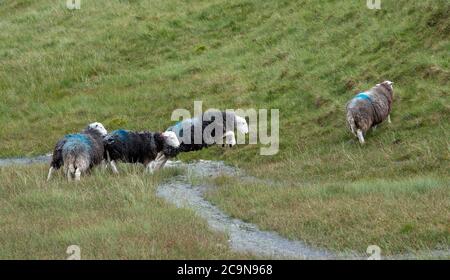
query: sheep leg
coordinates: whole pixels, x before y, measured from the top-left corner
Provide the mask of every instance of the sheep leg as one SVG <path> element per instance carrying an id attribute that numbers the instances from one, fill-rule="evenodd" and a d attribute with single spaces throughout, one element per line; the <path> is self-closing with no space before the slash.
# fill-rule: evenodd
<path id="1" fill-rule="evenodd" d="M 391 122 L 390 113 L 388 116 L 388 123 L 391 124 Z"/>
<path id="2" fill-rule="evenodd" d="M 351 133 L 355 135 L 355 137 L 356 135 L 357 137 L 356 132 L 353 125 L 350 125 Z"/>
<path id="3" fill-rule="evenodd" d="M 80 181 L 81 173 L 81 171 L 78 167 L 75 171 L 75 181 Z"/>
<path id="4" fill-rule="evenodd" d="M 361 129 L 357 129 L 357 136 L 359 140 L 360 143 L 363 144 L 365 143 L 363 134 Z"/>
<path id="5" fill-rule="evenodd" d="M 114 160 L 110 161 L 110 163 L 113 173 L 117 174 L 119 173 L 116 165 Z"/>
<path id="6" fill-rule="evenodd" d="M 231 147 L 235 145 L 236 145 L 236 141 L 234 132 L 232 131 L 230 131 L 226 132 L 224 136 L 225 136 L 225 144 L 228 144 L 230 148 Z"/>
<path id="7" fill-rule="evenodd" d="M 168 158 L 163 155 L 162 155 L 156 163 L 154 168 L 155 170 L 159 170 L 159 169 L 163 168 L 168 159 Z"/>
<path id="8" fill-rule="evenodd" d="M 156 156 L 155 161 L 159 161 L 164 155 L 163 152 L 159 152 L 157 155 L 157 158 Z"/>
<path id="9" fill-rule="evenodd" d="M 162 160 L 158 167 L 158 170 L 163 168 L 168 160 L 168 158 L 166 158 L 162 159 Z"/>
<path id="10" fill-rule="evenodd" d="M 347 122 L 349 127 L 350 127 L 352 134 L 356 136 L 357 137 L 356 129 L 356 125 L 353 117 L 350 111 L 349 113 L 348 111 L 347 116 Z"/>
<path id="11" fill-rule="evenodd" d="M 67 169 L 67 178 L 69 182 L 72 181 L 72 175 L 70 169 Z"/>
<path id="12" fill-rule="evenodd" d="M 54 170 L 55 169 L 51 166 L 49 169 L 48 176 L 47 175 L 47 180 L 48 182 L 51 178 L 52 174 Z"/>
<path id="13" fill-rule="evenodd" d="M 154 165 L 155 161 L 151 161 L 153 162 L 149 162 L 146 166 L 146 171 L 151 174 L 153 173 L 154 169 Z"/>
<path id="14" fill-rule="evenodd" d="M 377 127 L 376 125 L 371 128 L 373 129 L 371 130 L 376 131 Z"/>
<path id="15" fill-rule="evenodd" d="M 101 163 L 103 171 L 104 169 L 105 171 L 108 167 L 108 162 L 107 161 L 103 159 Z"/>

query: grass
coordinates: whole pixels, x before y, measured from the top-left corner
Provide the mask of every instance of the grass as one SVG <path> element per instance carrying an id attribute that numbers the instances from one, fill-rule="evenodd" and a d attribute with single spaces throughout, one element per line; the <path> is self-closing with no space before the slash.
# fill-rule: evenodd
<path id="1" fill-rule="evenodd" d="M 267 185 L 262 183 L 247 183 L 235 178 L 227 177 L 218 177 L 212 181 L 217 187 L 207 193 L 208 198 L 231 215 L 259 225 L 266 230 L 274 230 L 291 239 L 300 239 L 312 245 L 322 247 L 340 252 L 354 250 L 363 254 L 367 247 L 373 244 L 382 248 L 382 255 L 388 255 L 411 252 L 421 253 L 437 249 L 450 250 L 450 184 L 445 180 L 434 177 L 418 177 L 399 180 L 382 180 L 359 181 L 354 183 L 338 182 L 327 184 L 314 184 L 301 187 Z"/>
<path id="2" fill-rule="evenodd" d="M 37 165 L 29 167 L 9 167 L 0 169 L 0 202 L 2 206 L 0 210 L 0 259 L 67 259 L 66 249 L 70 245 L 78 245 L 81 249 L 81 259 L 202 259 L 247 258 L 251 256 L 235 254 L 228 249 L 226 236 L 211 232 L 206 223 L 196 217 L 192 211 L 175 208 L 155 196 L 155 186 L 162 180 L 181 172 L 175 169 L 168 170 L 153 176 L 143 174 L 143 168 L 120 166 L 127 174 L 119 177 L 112 176 L 109 172 L 97 169 L 92 176 L 87 177 L 77 184 L 67 182 L 62 174 L 56 177 L 49 183 L 44 182 L 47 166 Z"/>
<path id="3" fill-rule="evenodd" d="M 71 11 L 65 9 L 63 1 L 38 0 L 17 0 L 0 2 L 0 157 L 42 154 L 48 152 L 62 134 L 79 130 L 91 121 L 102 121 L 108 130 L 117 128 L 163 130 L 173 123 L 169 117 L 175 108 L 192 109 L 194 100 L 202 100 L 205 108 L 280 108 L 280 152 L 275 156 L 259 156 L 259 145 L 249 145 L 231 149 L 211 148 L 200 152 L 181 155 L 181 159 L 220 159 L 245 169 L 249 174 L 276 182 L 286 188 L 270 188 L 271 197 L 284 197 L 286 189 L 302 195 L 305 185 L 325 189 L 336 184 L 347 186 L 372 185 L 374 190 L 380 180 L 406 182 L 411 178 L 433 178 L 445 186 L 449 183 L 450 75 L 448 53 L 450 49 L 450 4 L 445 0 L 414 1 L 402 0 L 382 0 L 382 10 L 368 10 L 365 1 L 350 2 L 320 0 L 314 1 L 223 0 L 165 1 L 116 0 L 82 1 L 81 10 Z M 345 127 L 344 105 L 353 95 L 385 79 L 395 81 L 395 97 L 391 125 L 383 125 L 367 136 L 367 145 L 360 147 Z M 420 216 L 429 212 L 419 202 L 434 195 L 435 188 L 426 189 L 413 200 L 390 198 L 391 207 L 397 204 Z M 430 238 L 425 235 L 414 239 L 425 245 L 388 246 L 393 252 L 411 248 L 430 247 L 443 237 Z M 323 231 L 320 244 L 330 247 L 360 248 L 362 243 L 351 243 L 356 239 L 336 242 L 322 237 L 332 233 Z M 356 198 L 351 192 L 336 195 L 336 204 L 345 209 L 346 203 Z M 379 208 L 379 215 L 398 220 L 405 216 L 398 211 L 389 213 L 388 208 Z M 272 213 L 289 215 L 304 206 L 294 205 L 287 209 L 279 205 Z M 281 230 L 289 236 L 304 235 L 304 228 L 300 225 Z M 254 208 L 271 208 L 271 203 L 255 195 Z M 248 186 L 231 181 L 226 187 L 245 193 Z M 274 219 L 268 212 L 265 227 L 279 229 Z M 356 223 L 342 232 L 361 232 L 364 224 Z M 355 216 L 367 206 L 360 201 L 353 209 Z M 222 190 L 209 198 L 216 201 L 224 201 Z M 384 223 L 378 223 L 376 232 L 384 232 L 389 227 Z M 231 196 L 227 203 L 235 206 L 239 197 Z M 412 225 L 419 228 L 428 223 L 421 220 Z M 234 212 L 240 218 L 248 218 L 244 210 L 240 213 Z M 397 245 L 404 242 L 399 232 Z M 316 211 L 322 211 L 318 199 Z"/>

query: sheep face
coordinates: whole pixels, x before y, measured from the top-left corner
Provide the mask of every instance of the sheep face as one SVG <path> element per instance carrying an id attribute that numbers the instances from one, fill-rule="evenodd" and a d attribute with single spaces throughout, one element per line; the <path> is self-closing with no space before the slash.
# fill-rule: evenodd
<path id="1" fill-rule="evenodd" d="M 390 81 L 387 80 L 385 81 L 380 84 L 376 84 L 376 87 L 384 86 L 392 92 L 393 92 L 393 85 L 394 83 Z"/>
<path id="2" fill-rule="evenodd" d="M 377 86 L 377 87 L 382 85 L 386 87 L 392 91 L 393 91 L 393 82 L 387 80 L 385 81 L 380 84 L 375 85 Z"/>
<path id="3" fill-rule="evenodd" d="M 235 119 L 236 123 L 236 127 L 239 132 L 245 134 L 247 134 L 249 131 L 248 125 L 245 119 L 239 116 L 236 116 Z"/>
<path id="4" fill-rule="evenodd" d="M 383 84 L 385 84 L 393 90 L 393 85 L 394 83 L 390 81 L 386 80 L 388 81 L 384 81 Z"/>
<path id="5" fill-rule="evenodd" d="M 90 123 L 88 127 L 97 131 L 103 136 L 106 136 L 107 135 L 107 131 L 102 124 L 98 122 Z"/>
<path id="6" fill-rule="evenodd" d="M 180 146 L 180 143 L 176 135 L 173 131 L 166 131 L 162 133 L 162 135 L 165 139 L 166 142 L 169 146 L 174 147 L 176 148 Z"/>
<path id="7" fill-rule="evenodd" d="M 393 100 L 394 97 L 393 82 L 387 80 L 381 83 L 382 84 L 377 84 L 375 88 L 384 88 L 384 92 L 388 95 L 391 100 Z"/>

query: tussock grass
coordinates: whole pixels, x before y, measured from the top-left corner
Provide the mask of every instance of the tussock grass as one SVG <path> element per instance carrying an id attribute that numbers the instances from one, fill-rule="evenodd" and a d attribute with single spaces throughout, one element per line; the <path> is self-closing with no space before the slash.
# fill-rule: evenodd
<path id="1" fill-rule="evenodd" d="M 109 172 L 98 170 L 78 183 L 68 183 L 61 174 L 48 183 L 44 182 L 47 166 L 37 165 L 36 166 L 0 168 L 0 205 L 0 259 L 64 259 L 68 257 L 66 250 L 69 245 L 80 245 L 82 259 L 189 259 L 246 258 L 250 256 L 235 254 L 229 251 L 226 236 L 212 232 L 204 221 L 198 219 L 191 210 L 177 209 L 155 196 L 155 186 L 164 179 L 179 174 L 180 170 L 170 169 L 154 175 L 143 174 L 143 169 L 123 165 L 119 166 L 123 172 L 121 176 L 112 176 Z"/>

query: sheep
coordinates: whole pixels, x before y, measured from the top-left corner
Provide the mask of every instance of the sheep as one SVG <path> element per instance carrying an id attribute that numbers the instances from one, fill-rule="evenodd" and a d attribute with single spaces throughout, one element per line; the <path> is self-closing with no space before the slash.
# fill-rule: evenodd
<path id="1" fill-rule="evenodd" d="M 391 123 L 390 114 L 392 109 L 393 97 L 393 82 L 389 81 L 384 81 L 384 82 L 375 86 L 371 89 L 369 91 L 357 94 L 354 98 L 349 101 L 346 106 L 347 112 L 347 123 L 351 131 L 359 140 L 361 144 L 365 143 L 364 137 L 367 131 L 372 127 L 375 129 L 377 125 L 388 119 L 388 123 Z"/>
<path id="2" fill-rule="evenodd" d="M 103 159 L 104 155 L 103 137 L 108 133 L 101 123 L 95 122 L 90 124 L 80 133 L 66 135 L 61 139 L 57 143 L 55 146 L 47 178 L 48 182 L 51 178 L 53 172 L 63 166 L 68 179 L 70 182 L 74 177 L 76 181 L 80 181 L 81 173 L 87 173 L 93 167 L 101 163 Z"/>
<path id="3" fill-rule="evenodd" d="M 161 133 L 157 132 L 138 132 L 121 129 L 112 132 L 105 137 L 103 142 L 105 147 L 105 157 L 112 169 L 113 173 L 119 173 L 116 165 L 116 161 L 120 161 L 130 163 L 142 163 L 148 171 L 151 171 L 150 164 L 156 157 L 158 153 L 170 149 L 174 149 L 178 148 L 180 144 L 174 132 L 165 132 Z"/>
<path id="4" fill-rule="evenodd" d="M 160 169 L 164 166 L 168 159 L 174 157 L 182 152 L 186 152 L 197 151 L 215 144 L 234 146 L 236 143 L 234 127 L 241 133 L 246 134 L 249 132 L 247 121 L 243 118 L 231 112 L 209 111 L 203 114 L 199 117 L 196 117 L 179 122 L 173 126 L 169 127 L 166 131 L 174 132 L 180 141 L 180 146 L 177 148 L 171 148 L 159 153 L 153 163 L 151 168 L 154 170 Z M 211 133 L 204 134 L 205 128 L 214 123 Z M 196 141 L 195 133 L 196 131 L 195 127 L 202 128 L 198 129 L 201 134 L 196 137 L 201 141 Z M 222 122 L 215 122 L 215 117 L 220 115 Z M 185 137 L 186 131 L 190 131 L 190 138 Z M 225 138 L 225 144 L 219 143 L 221 138 Z"/>

